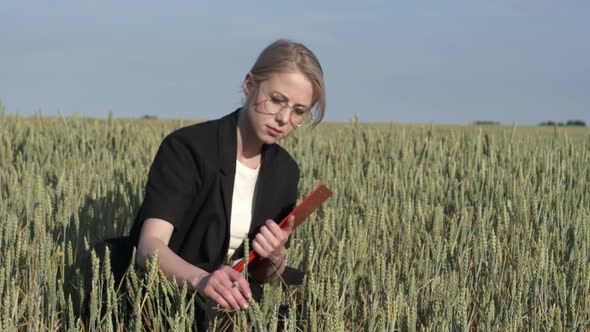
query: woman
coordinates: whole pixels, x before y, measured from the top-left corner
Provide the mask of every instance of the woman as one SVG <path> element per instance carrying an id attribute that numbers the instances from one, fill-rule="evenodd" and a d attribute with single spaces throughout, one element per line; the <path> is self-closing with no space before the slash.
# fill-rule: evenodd
<path id="1" fill-rule="evenodd" d="M 243 257 L 243 239 L 248 236 L 250 246 L 262 259 L 250 272 L 251 282 L 263 283 L 276 278 L 284 271 L 285 245 L 293 227 L 292 218 L 283 230 L 276 225 L 293 209 L 296 201 L 299 172 L 297 164 L 285 150 L 275 143 L 303 125 L 316 125 L 323 117 L 325 109 L 325 91 L 321 66 L 313 53 L 301 44 L 286 40 L 278 40 L 265 48 L 242 83 L 246 101 L 242 108 L 220 119 L 181 128 L 164 139 L 151 166 L 144 200 L 131 231 L 132 243 L 137 246 L 137 264 L 144 267 L 149 257 L 157 254 L 159 267 L 167 276 L 187 285 L 212 302 L 226 309 L 245 309 L 252 294 L 248 280 L 224 263 L 228 254 L 233 260 Z"/>

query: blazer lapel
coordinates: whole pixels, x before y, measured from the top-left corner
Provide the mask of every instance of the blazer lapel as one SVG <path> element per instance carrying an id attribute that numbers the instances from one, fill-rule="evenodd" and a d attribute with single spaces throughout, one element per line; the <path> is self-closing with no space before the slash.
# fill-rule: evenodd
<path id="1" fill-rule="evenodd" d="M 274 155 L 272 154 L 273 150 L 268 148 L 268 145 L 264 145 L 262 155 L 262 163 L 260 172 L 258 176 L 255 199 L 254 200 L 252 218 L 251 224 L 249 232 L 249 237 L 252 239 L 257 234 L 258 230 L 265 222 L 264 216 L 269 214 L 265 211 L 269 208 L 269 199 L 274 194 L 273 189 L 272 181 L 277 179 L 275 172 L 277 171 L 276 165 L 273 166 Z"/>
<path id="2" fill-rule="evenodd" d="M 237 134 L 237 119 L 238 111 L 236 111 L 227 116 L 226 121 L 222 121 L 219 126 L 218 133 L 218 142 L 219 166 L 221 177 L 221 189 L 226 222 L 229 230 L 229 226 L 231 214 L 232 199 L 236 164 Z"/>
<path id="3" fill-rule="evenodd" d="M 268 209 L 270 206 L 268 200 L 273 194 L 273 179 L 276 179 L 276 165 L 273 166 L 274 157 L 271 149 L 268 148 L 268 145 L 264 145 L 262 153 L 262 162 L 256 185 L 252 214 L 252 218 L 248 234 L 250 251 L 252 248 L 252 241 L 259 231 L 259 228 L 263 226 L 266 220 L 263 216 L 268 215 Z M 235 251 L 231 259 L 238 259 L 244 257 L 244 244 L 242 243 Z"/>

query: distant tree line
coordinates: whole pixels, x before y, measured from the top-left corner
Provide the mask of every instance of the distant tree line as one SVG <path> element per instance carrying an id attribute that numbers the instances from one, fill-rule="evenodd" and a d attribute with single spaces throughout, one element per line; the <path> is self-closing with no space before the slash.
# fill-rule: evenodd
<path id="1" fill-rule="evenodd" d="M 579 120 L 568 120 L 567 122 L 563 123 L 564 122 L 560 122 L 548 121 L 539 123 L 540 126 L 574 126 L 585 127 L 586 125 L 585 121 Z"/>
<path id="2" fill-rule="evenodd" d="M 500 125 L 500 122 L 496 121 L 481 120 L 477 120 L 472 123 L 475 125 Z"/>

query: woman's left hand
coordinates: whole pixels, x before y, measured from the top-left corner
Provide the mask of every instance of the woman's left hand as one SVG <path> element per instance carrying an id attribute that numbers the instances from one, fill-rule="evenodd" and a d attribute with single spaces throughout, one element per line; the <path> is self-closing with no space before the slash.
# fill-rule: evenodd
<path id="1" fill-rule="evenodd" d="M 261 227 L 259 232 L 252 243 L 252 246 L 257 255 L 270 261 L 273 265 L 278 266 L 282 263 L 285 257 L 285 244 L 294 227 L 294 217 L 292 214 L 287 221 L 284 228 L 282 230 L 273 220 L 269 219 L 266 221 L 265 225 Z"/>

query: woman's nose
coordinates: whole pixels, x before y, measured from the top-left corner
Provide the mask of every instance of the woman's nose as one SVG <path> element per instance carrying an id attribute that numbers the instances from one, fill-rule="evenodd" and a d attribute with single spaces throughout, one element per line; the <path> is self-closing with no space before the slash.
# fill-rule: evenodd
<path id="1" fill-rule="evenodd" d="M 291 113 L 291 109 L 288 107 L 286 107 L 282 109 L 276 114 L 275 118 L 279 124 L 283 125 L 289 122 L 290 117 Z"/>

